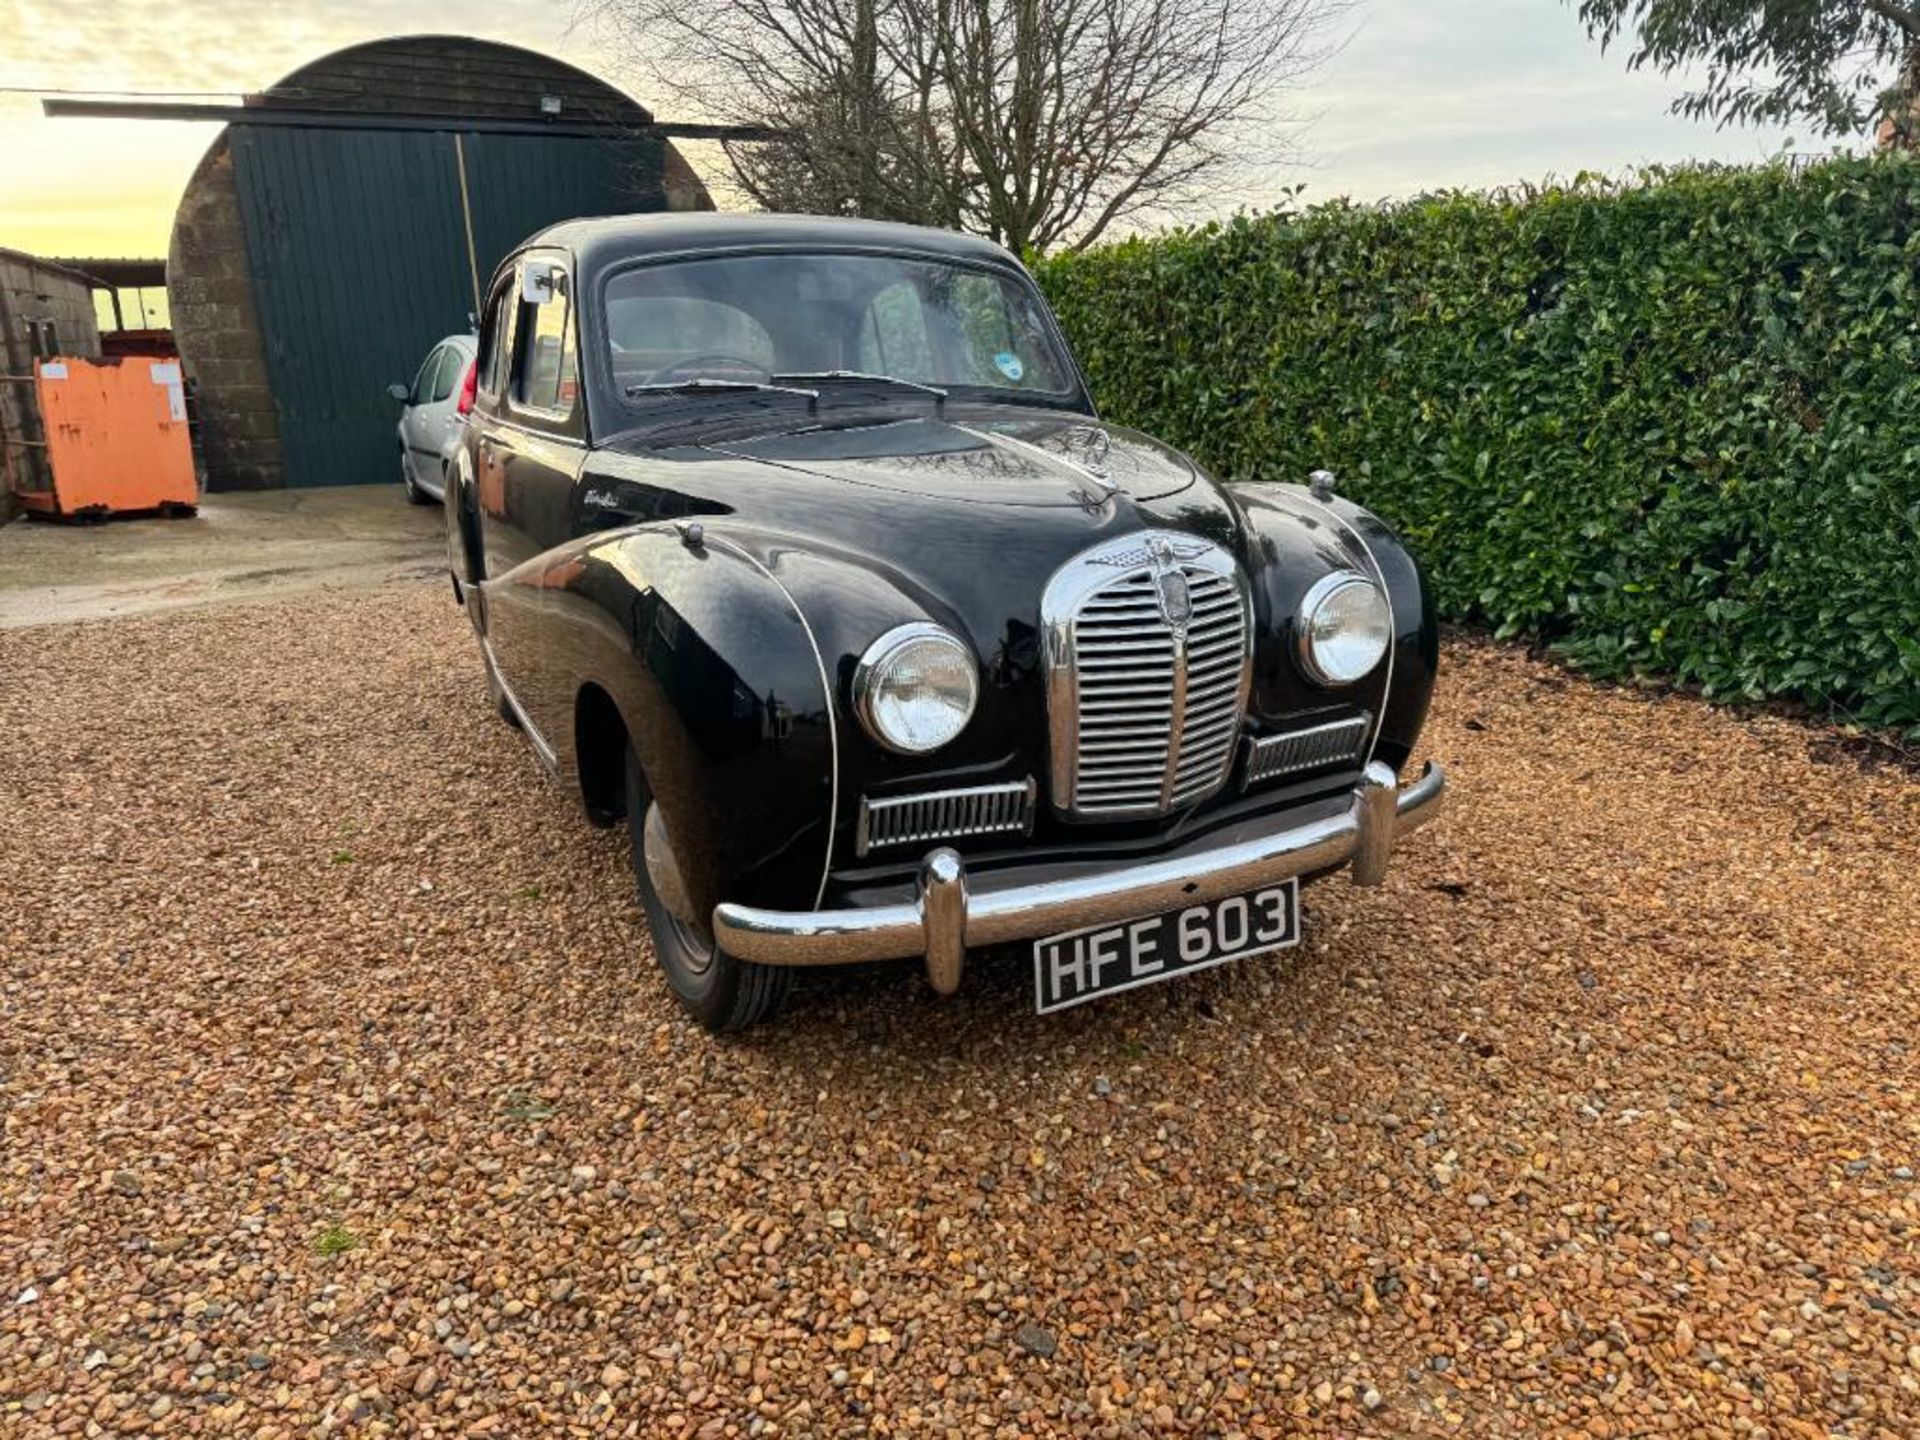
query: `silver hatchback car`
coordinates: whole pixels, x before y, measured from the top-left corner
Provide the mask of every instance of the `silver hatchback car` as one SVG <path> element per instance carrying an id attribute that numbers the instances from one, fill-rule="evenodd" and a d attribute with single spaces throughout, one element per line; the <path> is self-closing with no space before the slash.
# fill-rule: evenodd
<path id="1" fill-rule="evenodd" d="M 477 355 L 477 341 L 472 334 L 450 335 L 438 343 L 425 359 L 410 387 L 395 383 L 386 392 L 403 406 L 397 429 L 402 483 L 411 502 L 444 501 L 449 458 L 457 445 L 463 416 L 459 407 L 467 376 Z"/>

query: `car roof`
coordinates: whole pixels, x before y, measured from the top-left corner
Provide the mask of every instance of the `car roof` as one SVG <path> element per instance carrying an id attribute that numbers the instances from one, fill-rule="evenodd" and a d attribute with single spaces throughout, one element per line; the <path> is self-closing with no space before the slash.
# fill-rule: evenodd
<path id="1" fill-rule="evenodd" d="M 523 248 L 559 247 L 571 251 L 583 269 L 597 269 L 622 260 L 661 254 L 767 247 L 848 247 L 910 253 L 1007 265 L 1014 259 L 1004 248 L 983 238 L 940 229 L 873 220 L 779 214 L 696 212 L 668 212 L 570 220 L 550 227 L 529 239 Z"/>

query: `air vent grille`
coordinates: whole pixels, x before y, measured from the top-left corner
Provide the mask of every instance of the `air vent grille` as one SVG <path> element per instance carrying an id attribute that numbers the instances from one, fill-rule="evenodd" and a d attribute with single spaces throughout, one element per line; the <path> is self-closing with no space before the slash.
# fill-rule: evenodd
<path id="1" fill-rule="evenodd" d="M 1000 833 L 1027 833 L 1032 827 L 1036 784 L 1030 779 L 1019 782 L 968 787 L 878 799 L 863 797 L 855 848 L 860 856 L 880 848 Z"/>
<path id="2" fill-rule="evenodd" d="M 1344 762 L 1350 763 L 1358 761 L 1370 727 L 1370 717 L 1360 715 L 1285 733 L 1254 737 L 1249 743 L 1243 783 L 1249 786 L 1279 777 Z"/>

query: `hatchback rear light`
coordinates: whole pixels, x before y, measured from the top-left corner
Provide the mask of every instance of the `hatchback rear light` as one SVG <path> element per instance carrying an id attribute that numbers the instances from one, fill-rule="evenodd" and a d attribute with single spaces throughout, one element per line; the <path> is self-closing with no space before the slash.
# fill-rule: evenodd
<path id="1" fill-rule="evenodd" d="M 468 363 L 461 382 L 460 395 L 457 405 L 457 413 L 462 416 L 469 414 L 475 406 L 477 383 L 477 359 Z"/>

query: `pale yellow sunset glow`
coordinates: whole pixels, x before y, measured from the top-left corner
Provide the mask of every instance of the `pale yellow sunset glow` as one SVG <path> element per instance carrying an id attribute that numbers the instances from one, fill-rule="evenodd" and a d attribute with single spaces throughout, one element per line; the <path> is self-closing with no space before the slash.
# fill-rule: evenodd
<path id="1" fill-rule="evenodd" d="M 342 46 L 377 38 L 447 29 L 419 6 L 327 0 L 272 4 L 221 3 L 217 0 L 111 0 L 79 7 L 53 0 L 0 0 L 0 35 L 32 38 L 31 45 L 10 43 L 0 55 L 0 225 L 0 245 L 44 255 L 164 256 L 175 206 L 193 169 L 220 127 L 201 123 L 44 118 L 38 96 L 10 92 L 24 88 L 169 93 L 161 98 L 231 102 L 241 94 L 266 88 L 297 67 Z M 484 0 L 459 7 L 459 32 L 526 46 L 595 69 L 588 38 L 570 29 L 569 5 L 510 5 Z"/>
<path id="2" fill-rule="evenodd" d="M 1346 194 L 1362 200 L 1448 187 L 1476 187 L 1695 159 L 1758 161 L 1789 146 L 1784 132 L 1743 129 L 1721 131 L 1665 113 L 1684 81 L 1627 72 L 1619 55 L 1603 55 L 1560 0 L 1357 0 L 1341 17 L 1343 42 L 1290 106 L 1296 164 L 1251 177 L 1223 208 L 1270 206 L 1289 185 L 1305 183 L 1308 201 Z M 215 101 L 258 90 L 334 48 L 381 37 L 450 30 L 542 51 L 603 76 L 671 119 L 706 120 L 696 107 L 659 106 L 643 78 L 615 64 L 618 46 L 575 25 L 572 0 L 470 0 L 447 14 L 389 0 L 283 0 L 270 4 L 209 0 L 0 0 L 0 33 L 12 38 L 0 58 L 0 87 L 207 93 Z M 163 255 L 177 198 L 217 129 L 214 125 L 43 118 L 37 97 L 0 90 L 0 245 L 53 255 Z M 710 184 L 722 180 L 723 158 L 700 147 L 684 147 Z"/>

